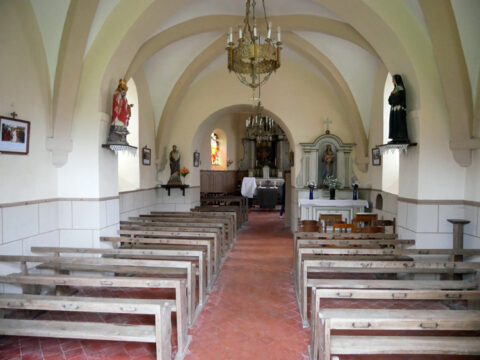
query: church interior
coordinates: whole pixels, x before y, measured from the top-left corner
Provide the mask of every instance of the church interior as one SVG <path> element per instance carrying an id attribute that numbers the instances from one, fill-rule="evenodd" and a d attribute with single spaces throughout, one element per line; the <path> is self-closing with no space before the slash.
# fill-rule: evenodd
<path id="1" fill-rule="evenodd" d="M 0 0 L 0 63 L 2 70 L 0 93 L 0 359 L 337 359 L 435 359 L 476 359 L 480 358 L 480 25 L 480 0 L 469 0 Z M 395 330 L 430 331 L 428 336 L 400 336 Z M 468 334 L 444 336 L 432 333 L 460 330 Z M 366 336 L 373 329 L 394 335 Z M 394 330 L 386 325 L 397 320 Z M 444 305 L 445 298 L 457 303 Z"/>

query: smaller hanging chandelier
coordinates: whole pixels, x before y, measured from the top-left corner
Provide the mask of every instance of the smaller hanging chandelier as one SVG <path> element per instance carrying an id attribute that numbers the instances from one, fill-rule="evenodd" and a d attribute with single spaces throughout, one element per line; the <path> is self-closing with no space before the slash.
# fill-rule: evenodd
<path id="1" fill-rule="evenodd" d="M 258 34 L 255 11 L 256 0 L 247 0 L 246 5 L 246 11 L 243 28 L 239 25 L 238 32 L 238 42 L 234 45 L 233 38 L 233 31 L 231 27 L 227 38 L 228 68 L 230 72 L 234 71 L 240 81 L 254 90 L 267 81 L 272 73 L 280 67 L 281 33 L 280 26 L 277 27 L 277 41 L 272 40 L 271 36 L 272 30 L 272 23 L 268 21 L 266 13 L 264 0 L 262 0 L 265 22 L 267 33 L 262 42 L 261 38 Z"/>
<path id="2" fill-rule="evenodd" d="M 249 139 L 254 140 L 258 143 L 265 141 L 272 141 L 277 134 L 277 128 L 274 122 L 270 117 L 262 115 L 263 107 L 260 101 L 259 101 L 256 107 L 256 114 L 254 115 L 252 114 L 246 121 L 246 137 Z"/>

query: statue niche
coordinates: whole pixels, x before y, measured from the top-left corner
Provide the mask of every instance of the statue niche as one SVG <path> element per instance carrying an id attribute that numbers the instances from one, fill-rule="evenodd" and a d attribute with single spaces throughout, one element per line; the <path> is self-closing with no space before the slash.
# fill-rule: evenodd
<path id="1" fill-rule="evenodd" d="M 332 134 L 328 133 L 320 136 L 313 143 L 300 143 L 303 152 L 300 175 L 297 178 L 297 187 L 305 187 L 307 183 L 312 182 L 321 187 L 325 178 L 330 175 L 338 179 L 342 187 L 351 187 L 352 179 L 354 175 L 353 171 L 351 155 L 354 144 L 343 143 L 340 138 Z"/>

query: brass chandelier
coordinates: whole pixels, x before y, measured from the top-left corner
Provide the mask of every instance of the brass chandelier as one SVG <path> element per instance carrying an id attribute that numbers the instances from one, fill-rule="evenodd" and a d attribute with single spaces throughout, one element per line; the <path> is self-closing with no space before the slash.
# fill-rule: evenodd
<path id="1" fill-rule="evenodd" d="M 281 33 L 280 26 L 277 27 L 277 41 L 273 40 L 271 36 L 272 32 L 272 23 L 268 21 L 266 13 L 264 0 L 262 2 L 264 13 L 264 17 L 267 33 L 263 40 L 258 34 L 255 10 L 256 0 L 247 0 L 246 5 L 246 10 L 243 27 L 239 25 L 238 32 L 238 40 L 236 45 L 233 41 L 233 31 L 231 27 L 227 38 L 228 68 L 230 72 L 234 71 L 240 81 L 254 90 L 267 81 L 272 73 L 280 67 Z"/>
<path id="2" fill-rule="evenodd" d="M 263 107 L 260 101 L 259 101 L 255 109 L 256 114 L 254 115 L 252 114 L 246 121 L 246 137 L 249 139 L 254 140 L 258 143 L 265 141 L 271 142 L 277 134 L 277 128 L 273 120 L 269 117 L 262 114 L 263 110 Z"/>

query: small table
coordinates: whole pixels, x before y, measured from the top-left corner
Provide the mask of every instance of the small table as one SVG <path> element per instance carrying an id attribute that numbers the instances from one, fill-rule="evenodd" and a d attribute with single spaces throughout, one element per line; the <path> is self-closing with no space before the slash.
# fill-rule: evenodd
<path id="1" fill-rule="evenodd" d="M 163 188 L 167 190 L 168 192 L 168 196 L 170 196 L 170 189 L 174 189 L 177 188 L 182 190 L 182 193 L 184 197 L 185 195 L 185 189 L 189 187 L 189 185 L 181 184 L 167 184 L 165 185 L 161 185 L 161 188 Z"/>

